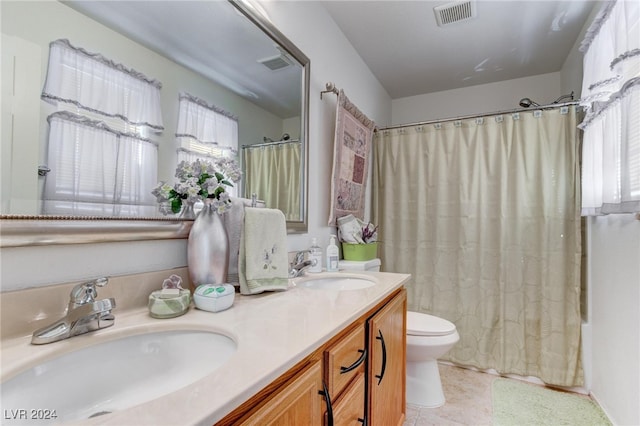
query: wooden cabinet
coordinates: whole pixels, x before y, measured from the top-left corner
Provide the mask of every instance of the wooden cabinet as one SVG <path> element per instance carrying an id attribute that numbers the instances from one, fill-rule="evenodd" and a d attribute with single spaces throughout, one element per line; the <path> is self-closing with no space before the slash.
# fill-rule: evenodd
<path id="1" fill-rule="evenodd" d="M 351 425 L 387 426 L 402 425 L 405 417 L 406 347 L 406 290 L 402 289 L 352 323 L 294 367 L 255 395 L 223 419 L 218 425 L 330 425 L 329 415 L 334 426 Z M 330 404 L 324 399 L 327 393 L 330 398 Z"/>
<path id="2" fill-rule="evenodd" d="M 368 320 L 367 324 L 369 353 L 368 372 L 368 417 L 370 426 L 383 426 L 402 425 L 405 417 L 406 398 L 405 394 L 406 376 L 406 290 L 404 290 L 394 298 Z"/>
<path id="3" fill-rule="evenodd" d="M 316 361 L 299 375 L 290 382 L 281 387 L 270 401 L 241 421 L 240 425 L 280 425 L 284 426 L 297 425 L 322 425 L 322 418 L 324 397 L 318 393 L 323 388 L 322 379 L 322 365 L 321 361 Z"/>

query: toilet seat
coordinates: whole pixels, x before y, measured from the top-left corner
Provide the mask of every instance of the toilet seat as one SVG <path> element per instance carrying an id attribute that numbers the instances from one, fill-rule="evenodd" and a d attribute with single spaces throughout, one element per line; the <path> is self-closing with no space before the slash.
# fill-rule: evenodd
<path id="1" fill-rule="evenodd" d="M 449 321 L 432 315 L 408 311 L 407 314 L 407 335 L 420 336 L 445 336 L 456 332 L 456 325 Z"/>

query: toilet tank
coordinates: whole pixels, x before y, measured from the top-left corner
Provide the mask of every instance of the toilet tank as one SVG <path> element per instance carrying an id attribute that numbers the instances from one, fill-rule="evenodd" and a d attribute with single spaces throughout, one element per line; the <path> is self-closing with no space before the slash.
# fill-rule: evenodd
<path id="1" fill-rule="evenodd" d="M 370 259 L 372 260 L 361 261 L 339 260 L 339 270 L 352 271 L 356 272 L 360 271 L 379 272 L 381 263 L 380 259 Z"/>

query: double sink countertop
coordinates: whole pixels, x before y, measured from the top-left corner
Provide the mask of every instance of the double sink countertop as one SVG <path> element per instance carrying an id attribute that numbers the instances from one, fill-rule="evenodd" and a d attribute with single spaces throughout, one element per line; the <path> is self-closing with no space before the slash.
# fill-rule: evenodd
<path id="1" fill-rule="evenodd" d="M 46 345 L 35 346 L 30 344 L 30 335 L 14 336 L 2 340 L 2 381 L 8 380 L 19 372 L 66 353 L 99 343 L 137 334 L 177 330 L 199 330 L 215 332 L 228 336 L 236 342 L 237 350 L 226 363 L 212 373 L 185 387 L 158 398 L 124 410 L 82 421 L 81 424 L 134 424 L 138 425 L 213 424 L 221 419 L 378 304 L 409 280 L 411 275 L 375 272 L 349 273 L 308 274 L 309 278 L 337 276 L 364 276 L 375 281 L 375 285 L 363 289 L 341 291 L 307 288 L 299 285 L 305 278 L 293 280 L 288 291 L 270 292 L 249 296 L 235 295 L 234 305 L 225 311 L 213 313 L 196 309 L 193 304 L 185 315 L 169 319 L 155 319 L 149 316 L 147 308 L 138 306 L 114 310 L 115 324 L 111 327 Z M 214 357 L 217 355 L 193 352 L 192 357 Z M 71 376 L 69 386 L 74 382 Z"/>

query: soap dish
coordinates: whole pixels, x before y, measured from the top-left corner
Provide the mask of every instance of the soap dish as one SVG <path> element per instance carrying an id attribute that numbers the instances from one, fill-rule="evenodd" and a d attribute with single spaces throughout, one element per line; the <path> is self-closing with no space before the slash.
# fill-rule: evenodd
<path id="1" fill-rule="evenodd" d="M 162 319 L 177 317 L 186 313 L 189 307 L 190 301 L 190 291 L 183 289 L 166 289 L 154 291 L 149 295 L 148 306 L 151 317 Z"/>
<path id="2" fill-rule="evenodd" d="M 227 309 L 233 305 L 235 294 L 235 290 L 234 286 L 227 284 L 218 285 L 216 284 L 202 284 L 195 289 L 194 296 L 194 302 L 197 308 L 203 310 L 214 312 L 218 312 Z"/>

